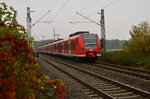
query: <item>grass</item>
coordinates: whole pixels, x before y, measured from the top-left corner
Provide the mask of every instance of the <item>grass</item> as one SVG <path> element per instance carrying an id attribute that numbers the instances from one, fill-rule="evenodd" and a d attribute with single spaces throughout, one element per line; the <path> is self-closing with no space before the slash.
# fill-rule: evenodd
<path id="1" fill-rule="evenodd" d="M 105 55 L 99 58 L 98 61 L 102 62 L 106 62 L 110 63 L 123 65 L 127 66 L 134 67 L 147 70 L 150 70 L 150 53 L 148 54 L 140 55 L 136 55 L 130 56 L 126 54 L 123 50 L 119 50 L 115 51 L 107 51 Z"/>

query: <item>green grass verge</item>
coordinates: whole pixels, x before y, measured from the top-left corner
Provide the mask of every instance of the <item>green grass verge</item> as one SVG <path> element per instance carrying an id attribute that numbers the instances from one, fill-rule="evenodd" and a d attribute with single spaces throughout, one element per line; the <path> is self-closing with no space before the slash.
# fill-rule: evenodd
<path id="1" fill-rule="evenodd" d="M 128 55 L 123 51 L 108 51 L 104 56 L 100 57 L 99 57 L 97 61 L 110 63 L 123 65 L 126 66 L 134 67 L 142 69 L 150 70 L 150 53 L 148 54 L 140 55 L 136 55 L 132 56 L 134 55 L 130 56 Z"/>

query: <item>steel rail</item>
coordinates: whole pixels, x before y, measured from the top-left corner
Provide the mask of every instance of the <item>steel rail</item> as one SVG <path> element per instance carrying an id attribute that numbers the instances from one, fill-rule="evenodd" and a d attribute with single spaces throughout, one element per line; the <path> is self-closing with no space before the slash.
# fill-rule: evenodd
<path id="1" fill-rule="evenodd" d="M 79 79 L 76 77 L 65 71 L 61 69 L 57 66 L 46 59 L 40 56 L 41 58 L 47 62 L 52 65 L 59 70 L 68 75 L 78 82 L 79 83 L 85 86 L 100 96 L 101 96 L 105 99 L 115 99 L 115 98 L 104 92 L 98 89 L 93 87 L 87 83 L 80 79 Z"/>
<path id="2" fill-rule="evenodd" d="M 98 68 L 103 68 L 108 70 L 115 71 L 117 72 L 126 74 L 131 76 L 140 77 L 141 79 L 150 80 L 150 76 L 142 74 L 137 73 L 135 70 L 133 71 L 121 70 L 121 68 L 111 67 L 112 66 L 107 66 L 96 64 L 91 64 L 89 65 L 96 66 Z"/>
<path id="3" fill-rule="evenodd" d="M 146 91 L 141 90 L 137 88 L 135 88 L 133 87 L 119 82 L 105 77 L 92 72 L 87 71 L 79 68 L 78 67 L 74 67 L 73 65 L 66 63 L 63 62 L 58 60 L 54 60 L 60 63 L 71 67 L 78 70 L 86 73 L 94 76 L 98 78 L 107 81 L 105 82 L 109 82 L 116 85 L 131 91 L 140 95 L 144 97 L 150 98 L 148 97 L 150 97 L 150 93 Z"/>
<path id="4" fill-rule="evenodd" d="M 122 68 L 133 71 L 141 72 L 145 73 L 150 74 L 150 71 L 148 70 L 143 70 L 135 68 L 123 66 L 121 65 L 112 64 L 108 63 L 103 63 L 97 62 L 98 65 L 102 65 L 111 66 L 115 67 Z"/>

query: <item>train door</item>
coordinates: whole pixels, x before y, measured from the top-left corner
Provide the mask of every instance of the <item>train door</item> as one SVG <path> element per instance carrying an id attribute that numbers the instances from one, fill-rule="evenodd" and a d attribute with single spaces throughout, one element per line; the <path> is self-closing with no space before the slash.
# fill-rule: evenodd
<path id="1" fill-rule="evenodd" d="M 68 47 L 69 53 L 67 54 L 71 54 L 71 40 L 70 39 L 68 43 Z"/>
<path id="2" fill-rule="evenodd" d="M 64 54 L 64 41 L 62 44 L 62 54 Z"/>
<path id="3" fill-rule="evenodd" d="M 79 53 L 78 50 L 79 52 L 78 48 L 79 44 L 78 46 L 78 38 L 76 38 L 75 47 L 75 54 L 77 54 L 78 55 Z"/>

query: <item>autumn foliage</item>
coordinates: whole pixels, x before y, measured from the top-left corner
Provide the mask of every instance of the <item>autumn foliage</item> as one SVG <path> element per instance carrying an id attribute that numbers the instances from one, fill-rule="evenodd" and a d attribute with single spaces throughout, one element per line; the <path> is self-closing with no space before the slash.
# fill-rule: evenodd
<path id="1" fill-rule="evenodd" d="M 0 99 L 34 99 L 35 97 L 34 93 L 42 90 L 44 91 L 48 86 L 53 90 L 46 91 L 45 95 L 49 94 L 49 96 L 55 95 L 58 99 L 64 99 L 65 94 L 67 89 L 65 85 L 60 81 L 56 81 L 52 80 L 49 79 L 40 72 L 40 68 L 35 59 L 33 55 L 34 51 L 31 45 L 32 44 L 29 44 L 28 40 L 32 41 L 32 38 L 28 37 L 28 35 L 26 29 L 16 21 L 17 11 L 13 9 L 15 8 L 9 7 L 9 9 L 5 3 L 1 3 L 0 8 Z"/>
<path id="2" fill-rule="evenodd" d="M 139 25 L 135 26 L 136 25 L 132 26 L 131 32 L 130 30 L 131 37 L 128 42 L 127 42 L 125 46 L 125 50 L 128 54 L 133 55 L 146 54 L 150 54 L 150 24 L 147 22 L 141 22 Z"/>

